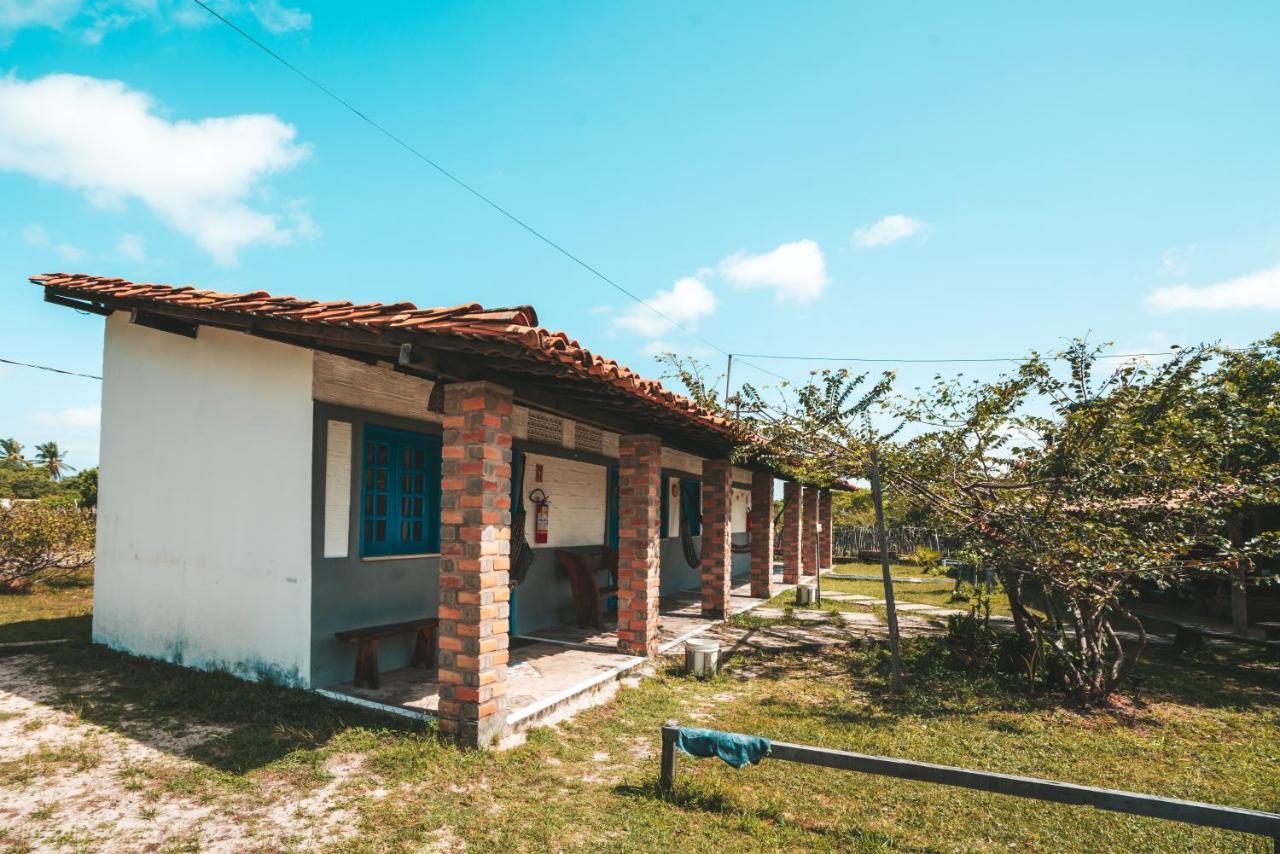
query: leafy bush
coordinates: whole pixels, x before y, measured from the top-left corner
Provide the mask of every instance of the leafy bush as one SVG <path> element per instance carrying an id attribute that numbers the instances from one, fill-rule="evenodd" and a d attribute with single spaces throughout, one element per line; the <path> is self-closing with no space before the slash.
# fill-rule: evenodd
<path id="1" fill-rule="evenodd" d="M 910 555 L 906 559 L 908 563 L 919 567 L 927 574 L 936 573 L 940 568 L 941 552 L 923 545 L 917 545 Z"/>
<path id="2" fill-rule="evenodd" d="M 1061 674 L 1051 656 L 1053 649 L 1039 632 L 1029 641 L 1016 633 L 1000 631 L 992 626 L 990 620 L 990 595 L 979 589 L 975 589 L 966 584 L 964 588 L 971 604 L 969 613 L 949 616 L 947 642 L 954 660 L 966 667 L 988 669 L 1001 673 L 1025 678 L 1031 692 L 1035 693 Z M 953 602 L 960 594 L 953 594 Z"/>
<path id="3" fill-rule="evenodd" d="M 0 592 L 12 592 L 21 590 L 38 580 L 70 573 L 88 565 L 93 561 L 95 528 L 93 516 L 88 512 L 71 507 L 59 507 L 40 502 L 16 504 L 8 508 L 0 508 Z"/>

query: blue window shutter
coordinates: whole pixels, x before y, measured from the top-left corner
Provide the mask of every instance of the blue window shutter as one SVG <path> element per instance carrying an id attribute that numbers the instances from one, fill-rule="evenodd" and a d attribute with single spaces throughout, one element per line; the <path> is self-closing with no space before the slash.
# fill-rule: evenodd
<path id="1" fill-rule="evenodd" d="M 436 552 L 439 548 L 439 527 L 441 492 L 441 440 L 435 437 L 366 424 L 364 431 L 361 513 L 361 552 L 365 557 Z"/>
<path id="2" fill-rule="evenodd" d="M 660 512 L 660 538 L 667 538 L 669 527 L 669 491 L 670 489 L 668 476 L 662 474 L 661 481 Z"/>
<path id="3" fill-rule="evenodd" d="M 681 506 L 682 518 L 688 520 L 689 529 L 692 536 L 700 536 L 702 519 L 701 508 L 701 482 L 693 479 L 682 479 L 680 483 L 681 491 Z"/>

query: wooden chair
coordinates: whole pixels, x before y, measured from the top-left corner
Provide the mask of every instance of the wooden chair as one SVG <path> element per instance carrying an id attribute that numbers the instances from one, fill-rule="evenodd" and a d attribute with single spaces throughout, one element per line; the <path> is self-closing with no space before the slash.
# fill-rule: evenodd
<path id="1" fill-rule="evenodd" d="M 617 594 L 618 589 L 616 584 L 601 587 L 598 583 L 595 572 L 582 555 L 562 549 L 555 552 L 557 562 L 569 576 L 576 611 L 578 627 L 603 629 L 603 615 L 602 602 Z"/>

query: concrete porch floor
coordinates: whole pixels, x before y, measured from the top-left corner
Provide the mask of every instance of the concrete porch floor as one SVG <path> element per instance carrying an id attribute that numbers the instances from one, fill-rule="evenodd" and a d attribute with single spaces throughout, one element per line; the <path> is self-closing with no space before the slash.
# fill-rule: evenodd
<path id="1" fill-rule="evenodd" d="M 552 627 L 512 638 L 508 667 L 508 718 L 501 744 L 518 744 L 524 730 L 536 724 L 548 725 L 610 698 L 624 678 L 642 675 L 654 661 L 617 652 L 616 622 L 606 622 L 604 630 L 582 629 L 575 626 Z M 418 718 L 435 717 L 440 697 L 435 671 L 413 667 L 382 672 L 379 689 L 357 688 L 350 681 L 333 685 L 320 692 L 332 697 Z M 689 591 L 665 597 L 661 602 L 659 621 L 659 653 L 671 652 L 684 641 L 712 629 L 719 621 L 702 618 L 698 591 Z M 749 596 L 749 582 L 744 579 L 731 590 L 731 614 L 741 613 L 764 604 L 766 600 Z M 790 589 L 775 571 L 775 593 Z"/>

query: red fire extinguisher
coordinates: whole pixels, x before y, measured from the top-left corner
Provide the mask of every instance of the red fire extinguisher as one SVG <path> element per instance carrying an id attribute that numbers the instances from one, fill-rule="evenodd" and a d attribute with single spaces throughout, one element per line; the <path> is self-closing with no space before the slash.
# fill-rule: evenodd
<path id="1" fill-rule="evenodd" d="M 535 535 L 535 544 L 544 544 L 548 543 L 549 523 L 549 499 L 542 489 L 535 489 L 529 495 L 529 499 L 536 506 L 534 531 Z"/>

